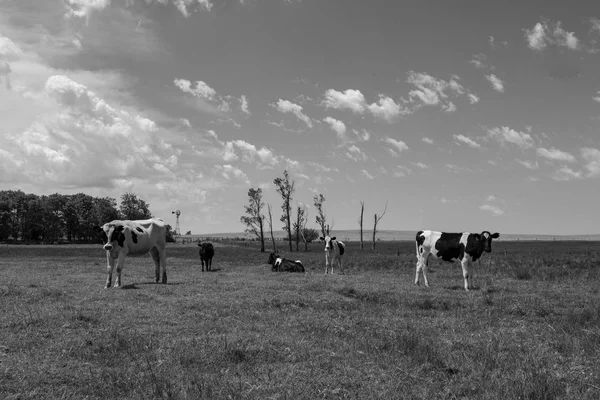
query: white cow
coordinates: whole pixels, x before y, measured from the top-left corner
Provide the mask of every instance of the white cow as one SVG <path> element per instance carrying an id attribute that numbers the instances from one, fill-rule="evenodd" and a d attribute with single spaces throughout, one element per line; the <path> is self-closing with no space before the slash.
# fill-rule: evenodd
<path id="1" fill-rule="evenodd" d="M 101 227 L 97 226 L 93 228 L 96 232 L 101 232 L 101 236 L 104 243 L 103 247 L 107 255 L 107 272 L 108 274 L 105 289 L 111 286 L 112 275 L 115 265 L 117 266 L 117 275 L 114 286 L 121 287 L 121 273 L 125 263 L 126 256 L 139 256 L 150 253 L 155 265 L 155 274 L 156 282 L 159 283 L 160 273 L 162 268 L 162 283 L 167 284 L 166 259 L 166 226 L 162 220 L 157 218 L 152 218 L 145 220 L 115 220 L 105 224 Z"/>
<path id="2" fill-rule="evenodd" d="M 325 274 L 329 273 L 328 272 L 328 267 L 331 266 L 331 274 L 333 274 L 333 266 L 336 260 L 337 260 L 340 269 L 342 274 L 344 274 L 342 259 L 342 257 L 345 252 L 345 243 L 336 240 L 336 237 L 331 237 L 328 235 L 324 237 L 320 237 L 320 241 L 321 240 L 325 242 L 325 251 L 326 259 Z"/>
<path id="3" fill-rule="evenodd" d="M 472 262 L 477 261 L 481 256 L 483 252 L 491 252 L 491 240 L 500 237 L 499 233 L 492 234 L 488 231 L 484 231 L 480 234 L 476 234 L 466 232 L 462 233 L 449 233 L 426 230 L 420 231 L 416 234 L 416 250 L 417 262 L 416 269 L 415 284 L 419 286 L 419 272 L 422 270 L 425 285 L 429 286 L 426 274 L 427 270 L 429 255 L 450 262 L 458 259 L 461 263 L 464 280 L 464 287 L 467 292 L 472 287 L 472 278 L 473 274 L 471 268 Z"/>

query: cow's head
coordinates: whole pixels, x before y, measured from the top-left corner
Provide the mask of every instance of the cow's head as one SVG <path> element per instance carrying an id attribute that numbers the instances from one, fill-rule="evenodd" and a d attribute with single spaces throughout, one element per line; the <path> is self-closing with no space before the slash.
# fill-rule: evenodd
<path id="1" fill-rule="evenodd" d="M 489 253 L 492 249 L 491 248 L 492 239 L 497 239 L 500 235 L 500 234 L 496 232 L 497 233 L 492 234 L 488 231 L 483 231 L 481 234 L 482 240 L 484 243 L 484 251 Z"/>
<path id="2" fill-rule="evenodd" d="M 325 242 L 325 251 L 329 252 L 330 251 L 334 248 L 333 247 L 332 241 L 336 241 L 336 237 L 331 237 L 328 235 L 324 237 L 320 237 L 320 240 Z"/>
<path id="3" fill-rule="evenodd" d="M 270 253 L 269 260 L 268 259 L 268 264 L 274 265 L 277 259 L 278 257 L 279 259 L 279 255 L 275 253 Z"/>
<path id="4" fill-rule="evenodd" d="M 94 227 L 93 230 L 99 233 L 102 240 L 104 244 L 103 249 L 110 252 L 112 258 L 118 258 L 118 253 L 119 247 L 123 247 L 125 240 L 125 236 L 123 232 L 125 228 L 125 225 L 108 223 L 101 227 L 97 226 Z"/>

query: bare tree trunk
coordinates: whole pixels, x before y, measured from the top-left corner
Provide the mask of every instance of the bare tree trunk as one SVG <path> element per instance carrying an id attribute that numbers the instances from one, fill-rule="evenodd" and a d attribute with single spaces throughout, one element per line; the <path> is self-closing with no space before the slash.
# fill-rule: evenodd
<path id="1" fill-rule="evenodd" d="M 360 228 L 360 247 L 362 251 L 364 249 L 363 236 L 363 226 L 364 206 L 364 202 L 361 201 L 361 210 L 359 222 Z"/>
<path id="2" fill-rule="evenodd" d="M 375 251 L 376 245 L 376 241 L 377 225 L 383 217 L 385 215 L 387 208 L 387 201 L 386 204 L 385 208 L 383 212 L 379 217 L 375 212 L 374 217 L 374 224 L 372 242 L 372 250 Z"/>
<path id="3" fill-rule="evenodd" d="M 296 229 L 296 235 L 295 239 L 296 245 L 296 252 L 300 252 L 299 251 L 300 231 L 301 229 L 300 213 L 297 214 Z"/>
<path id="4" fill-rule="evenodd" d="M 273 231 L 272 220 L 272 216 L 271 205 L 267 203 L 269 219 L 269 224 L 270 232 L 273 248 L 273 252 L 276 253 L 277 253 L 277 249 L 276 244 L 274 237 Z"/>

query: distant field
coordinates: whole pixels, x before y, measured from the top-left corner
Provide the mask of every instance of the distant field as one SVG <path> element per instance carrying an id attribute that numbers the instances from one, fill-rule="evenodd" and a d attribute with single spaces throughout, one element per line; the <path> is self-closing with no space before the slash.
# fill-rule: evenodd
<path id="1" fill-rule="evenodd" d="M 265 263 L 269 253 L 259 253 L 256 242 L 217 243 L 213 271 L 201 273 L 196 244 L 173 244 L 168 247 L 169 285 L 154 284 L 151 257 L 129 258 L 123 273 L 124 289 L 105 289 L 105 256 L 100 245 L 30 246 L 0 245 L 0 399 L 265 399 L 374 398 L 600 399 L 600 242 L 500 242 L 475 266 L 474 291 L 464 293 L 460 265 L 432 262 L 429 289 L 413 285 L 415 265 L 413 242 L 379 242 L 377 252 L 361 251 L 356 242 L 349 243 L 346 263 L 350 271 L 345 275 L 324 275 L 322 245 L 313 243 L 308 253 L 281 254 L 304 262 L 307 274 L 272 273 Z"/>
<path id="2" fill-rule="evenodd" d="M 578 235 L 554 235 L 532 234 L 523 234 L 501 233 L 500 241 L 538 240 L 547 241 L 561 240 L 594 241 L 600 241 L 600 234 Z M 377 233 L 377 241 L 401 241 L 414 240 L 417 231 L 407 230 L 382 230 Z M 256 237 L 243 232 L 235 232 L 231 233 L 219 233 L 185 236 L 185 235 L 179 237 L 183 238 L 191 238 L 195 240 L 199 238 L 221 238 L 225 239 L 238 238 L 244 238 L 253 239 Z M 352 241 L 360 241 L 360 232 L 357 230 L 337 230 L 331 233 L 341 240 Z M 273 233 L 277 240 L 287 239 L 287 233 L 281 231 L 277 231 Z M 365 230 L 363 240 L 369 243 L 372 241 L 372 231 Z"/>

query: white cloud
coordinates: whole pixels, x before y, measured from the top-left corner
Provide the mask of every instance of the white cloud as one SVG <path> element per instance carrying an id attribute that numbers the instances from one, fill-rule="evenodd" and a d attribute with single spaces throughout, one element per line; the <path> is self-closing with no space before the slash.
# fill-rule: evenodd
<path id="1" fill-rule="evenodd" d="M 429 144 L 433 144 L 433 140 L 427 137 L 423 137 L 421 140 L 426 143 Z"/>
<path id="2" fill-rule="evenodd" d="M 401 152 L 409 149 L 405 142 L 388 137 L 387 137 L 382 140 L 382 141 L 390 145 L 388 149 L 394 156 L 398 156 Z"/>
<path id="3" fill-rule="evenodd" d="M 527 168 L 533 170 L 538 169 L 538 163 L 536 162 L 534 163 L 530 161 L 523 160 L 519 160 L 517 159 L 516 161 Z"/>
<path id="4" fill-rule="evenodd" d="M 310 129 L 313 125 L 310 118 L 302 112 L 303 108 L 299 105 L 293 103 L 287 100 L 279 99 L 276 104 L 270 104 L 272 106 L 282 113 L 291 113 L 295 115 L 299 119 L 305 123 Z"/>
<path id="5" fill-rule="evenodd" d="M 250 182 L 247 175 L 240 169 L 229 164 L 223 165 L 216 165 L 215 168 L 220 174 L 224 178 L 227 180 L 233 180 L 231 179 L 243 181 L 245 184 L 249 184 Z"/>
<path id="6" fill-rule="evenodd" d="M 503 127 L 499 128 L 493 128 L 488 130 L 489 135 L 496 140 L 502 144 L 510 143 L 514 144 L 523 149 L 531 148 L 534 144 L 534 140 L 528 133 L 520 132 L 514 130 L 507 127 Z"/>
<path id="7" fill-rule="evenodd" d="M 110 4 L 111 0 L 65 0 L 65 4 L 68 9 L 66 16 L 69 17 L 82 17 L 89 18 L 90 14 L 94 11 L 98 11 L 104 9 Z"/>
<path id="8" fill-rule="evenodd" d="M 413 162 L 412 164 L 422 169 L 426 169 L 429 168 L 428 165 L 425 164 L 421 162 L 417 162 L 415 163 Z"/>
<path id="9" fill-rule="evenodd" d="M 548 45 L 552 45 L 566 47 L 572 50 L 577 50 L 581 48 L 579 41 L 573 32 L 565 31 L 562 27 L 560 21 L 553 23 L 552 21 L 543 19 L 542 22 L 536 23 L 532 29 L 525 29 L 525 37 L 530 48 L 537 51 L 544 50 Z"/>
<path id="10" fill-rule="evenodd" d="M 555 148 L 545 149 L 547 148 L 538 148 L 536 152 L 538 156 L 554 161 L 573 162 L 575 161 L 575 157 L 569 153 L 560 150 Z"/>
<path id="11" fill-rule="evenodd" d="M 359 148 L 355 145 L 350 145 L 352 146 L 349 146 L 345 154 L 347 157 L 356 162 L 361 161 L 367 161 L 368 158 L 366 154 Z"/>
<path id="12" fill-rule="evenodd" d="M 469 92 L 468 96 L 470 103 L 473 104 L 478 103 L 480 99 L 477 95 L 470 93 Z"/>
<path id="13" fill-rule="evenodd" d="M 322 104 L 327 108 L 331 108 L 340 110 L 344 109 L 348 109 L 356 113 L 361 114 L 364 112 L 366 103 L 363 94 L 358 90 L 348 89 L 343 92 L 337 91 L 333 89 L 330 89 L 325 92 L 325 98 Z"/>
<path id="14" fill-rule="evenodd" d="M 597 93 L 599 96 L 595 97 L 592 97 L 593 100 L 599 103 L 600 103 L 600 96 L 600 91 L 597 92 Z"/>
<path id="15" fill-rule="evenodd" d="M 389 122 L 391 122 L 400 115 L 405 115 L 410 113 L 410 110 L 403 108 L 399 105 L 392 99 L 386 95 L 380 94 L 379 97 L 380 97 L 377 103 L 373 103 L 368 106 L 369 111 L 376 117 L 382 118 Z"/>
<path id="16" fill-rule="evenodd" d="M 360 131 L 353 129 L 353 131 L 356 135 L 359 141 L 366 141 L 370 140 L 371 134 L 370 132 L 364 129 L 363 129 Z"/>
<path id="17" fill-rule="evenodd" d="M 241 109 L 245 114 L 250 115 L 252 115 L 251 114 L 248 107 L 248 103 L 247 99 L 245 95 L 241 95 L 240 99 L 239 100 L 241 104 Z"/>
<path id="18" fill-rule="evenodd" d="M 581 155 L 585 162 L 585 168 L 588 172 L 588 175 L 592 177 L 600 176 L 600 150 L 593 148 L 581 148 Z"/>
<path id="19" fill-rule="evenodd" d="M 187 127 L 188 128 L 192 128 L 192 126 L 189 120 L 185 118 L 180 118 L 179 120 L 181 124 Z"/>
<path id="20" fill-rule="evenodd" d="M 483 204 L 485 205 L 481 205 L 479 208 L 484 211 L 491 212 L 493 216 L 499 216 L 505 214 L 503 213 L 505 212 L 498 207 L 493 205 L 487 204 Z"/>
<path id="21" fill-rule="evenodd" d="M 552 177 L 554 180 L 561 181 L 566 181 L 575 179 L 579 179 L 583 178 L 583 174 L 581 171 L 577 171 L 570 168 L 566 166 L 563 166 L 556 171 Z"/>
<path id="22" fill-rule="evenodd" d="M 375 178 L 366 170 L 364 169 L 361 170 L 362 175 L 366 177 L 367 179 L 372 180 Z"/>
<path id="23" fill-rule="evenodd" d="M 456 110 L 456 106 L 450 101 L 449 96 L 457 97 L 467 95 L 471 102 L 474 98 L 468 96 L 471 93 L 467 90 L 458 82 L 459 78 L 453 75 L 450 80 L 446 81 L 442 79 L 438 79 L 425 73 L 418 73 L 410 70 L 408 74 L 407 82 L 417 87 L 417 89 L 410 90 L 409 95 L 411 101 L 419 103 L 417 107 L 425 105 L 439 105 L 447 112 L 452 112 Z"/>
<path id="24" fill-rule="evenodd" d="M 409 168 L 404 166 L 398 165 L 396 170 L 393 172 L 393 176 L 399 178 L 404 177 L 412 173 L 412 170 Z"/>
<path id="25" fill-rule="evenodd" d="M 208 99 L 212 99 L 216 96 L 216 91 L 212 88 L 202 81 L 197 81 L 194 89 L 192 84 L 189 80 L 183 79 L 175 79 L 174 84 L 178 87 L 184 92 L 191 94 L 197 97 L 200 97 Z"/>
<path id="26" fill-rule="evenodd" d="M 465 136 L 461 134 L 457 135 L 453 135 L 454 138 L 457 143 L 462 143 L 467 145 L 470 147 L 475 148 L 479 148 L 482 146 L 481 145 L 470 138 Z"/>
<path id="27" fill-rule="evenodd" d="M 253 164 L 259 169 L 271 169 L 279 163 L 279 158 L 271 150 L 264 147 L 257 149 L 254 145 L 243 140 L 235 140 L 224 143 L 222 153 L 224 161 L 232 161 L 238 159 L 236 148 L 241 154 L 241 160 L 248 163 Z M 215 131 L 209 131 L 209 133 Z M 214 137 L 216 138 L 216 133 Z"/>
<path id="28" fill-rule="evenodd" d="M 173 177 L 172 170 L 178 166 L 179 152 L 162 138 L 165 134 L 154 121 L 109 103 L 83 85 L 63 75 L 55 75 L 48 78 L 39 100 L 33 98 L 32 103 L 41 101 L 47 104 L 46 112 L 35 117 L 24 131 L 2 132 L 6 150 L 13 155 L 0 166 L 3 179 L 11 183 L 16 181 L 42 187 L 94 187 L 111 188 L 116 186 L 121 178 L 127 176 L 130 181 L 143 181 L 150 174 L 156 179 Z"/>
<path id="29" fill-rule="evenodd" d="M 497 91 L 500 92 L 504 92 L 504 82 L 494 74 L 490 74 L 485 76 L 487 80 L 491 83 L 493 88 Z"/>
<path id="30" fill-rule="evenodd" d="M 332 130 L 334 130 L 340 140 L 345 140 L 346 136 L 345 134 L 346 132 L 346 128 L 345 124 L 341 121 L 338 120 L 331 117 L 327 117 L 323 119 L 323 121 L 329 124 Z"/>

